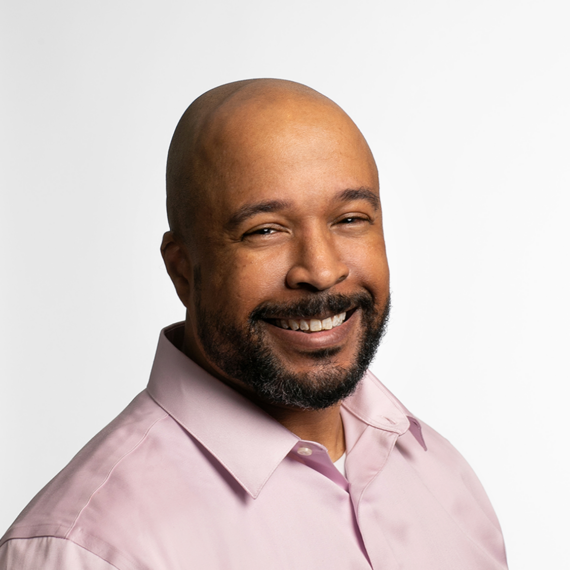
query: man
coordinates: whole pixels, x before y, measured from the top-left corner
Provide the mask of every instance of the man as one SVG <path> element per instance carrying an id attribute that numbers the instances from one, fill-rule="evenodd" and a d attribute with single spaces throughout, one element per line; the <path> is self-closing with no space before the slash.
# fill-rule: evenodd
<path id="1" fill-rule="evenodd" d="M 0 551 L 1 568 L 36 569 L 276 569 L 489 570 L 506 568 L 502 536 L 496 517 L 475 475 L 448 442 L 409 413 L 367 370 L 382 335 L 389 311 L 389 274 L 383 237 L 377 169 L 365 139 L 345 113 L 330 100 L 303 85 L 277 80 L 249 80 L 221 86 L 196 99 L 183 116 L 172 139 L 167 168 L 167 202 L 170 231 L 165 234 L 161 251 L 169 274 L 187 311 L 186 323 L 166 328 L 161 335 L 148 387 L 37 496 L 5 535 Z"/>

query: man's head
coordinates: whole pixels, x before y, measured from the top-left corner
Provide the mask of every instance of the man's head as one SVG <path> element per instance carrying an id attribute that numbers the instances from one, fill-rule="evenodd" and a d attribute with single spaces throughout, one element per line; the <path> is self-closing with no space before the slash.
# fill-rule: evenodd
<path id="1" fill-rule="evenodd" d="M 389 303 L 389 275 L 383 236 L 376 164 L 365 140 L 350 118 L 332 101 L 305 86 L 286 81 L 265 79 L 236 82 L 213 89 L 196 100 L 185 112 L 177 128 L 170 147 L 167 170 L 167 206 L 171 231 L 165 234 L 162 249 L 167 269 L 186 308 L 185 351 L 207 371 L 264 402 L 298 408 L 321 409 L 340 401 L 353 390 L 374 355 L 387 318 Z"/>

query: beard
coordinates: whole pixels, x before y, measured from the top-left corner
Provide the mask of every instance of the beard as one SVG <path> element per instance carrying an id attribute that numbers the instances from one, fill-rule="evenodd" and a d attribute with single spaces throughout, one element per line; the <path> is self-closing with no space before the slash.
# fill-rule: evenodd
<path id="1" fill-rule="evenodd" d="M 211 361 L 230 378 L 240 381 L 252 389 L 259 399 L 267 403 L 306 410 L 319 410 L 327 408 L 341 401 L 353 393 L 373 358 L 386 329 L 390 308 L 390 297 L 381 309 L 377 308 L 370 293 L 362 292 L 351 295 L 314 293 L 306 299 L 291 303 L 262 303 L 251 312 L 246 325 L 242 327 L 232 324 L 228 314 L 222 309 L 207 311 L 201 302 L 199 275 L 195 275 L 197 331 L 205 352 Z M 305 357 L 313 359 L 314 366 L 310 372 L 294 373 L 287 367 L 287 363 L 277 355 L 267 339 L 266 326 L 275 326 L 264 321 L 275 315 L 285 318 L 307 318 L 320 314 L 338 314 L 355 308 L 360 309 L 361 331 L 353 361 L 347 368 L 334 363 L 334 357 L 342 348 L 336 347 L 316 350 L 304 353 Z"/>

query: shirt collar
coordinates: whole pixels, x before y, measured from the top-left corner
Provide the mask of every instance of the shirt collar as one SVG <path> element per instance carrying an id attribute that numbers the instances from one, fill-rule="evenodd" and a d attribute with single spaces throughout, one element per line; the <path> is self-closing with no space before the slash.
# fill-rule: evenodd
<path id="1" fill-rule="evenodd" d="M 147 390 L 150 396 L 220 462 L 244 489 L 247 493 L 256 498 L 271 475 L 300 439 L 257 406 L 236 391 L 212 376 L 190 359 L 173 344 L 173 338 L 182 336 L 183 323 L 177 323 L 162 330 Z M 365 424 L 401 435 L 410 428 L 409 414 L 393 395 L 368 372 L 360 384 L 355 394 L 344 401 L 343 406 L 353 415 Z"/>
<path id="2" fill-rule="evenodd" d="M 267 480 L 300 439 L 246 398 L 208 373 L 175 347 L 168 338 L 184 324 L 178 323 L 164 329 L 161 333 L 156 355 L 147 389 L 151 397 L 217 459 L 252 497 L 256 498 Z"/>
<path id="3" fill-rule="evenodd" d="M 358 386 L 354 394 L 343 401 L 343 408 L 366 424 L 373 427 L 401 435 L 409 431 L 424 450 L 427 450 L 420 423 L 407 409 L 371 372 L 367 371 Z"/>

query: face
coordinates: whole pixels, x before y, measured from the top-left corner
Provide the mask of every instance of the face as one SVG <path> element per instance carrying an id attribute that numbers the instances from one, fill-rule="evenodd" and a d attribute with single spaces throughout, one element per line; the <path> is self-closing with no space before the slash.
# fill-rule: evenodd
<path id="1" fill-rule="evenodd" d="M 338 110 L 318 104 L 284 106 L 266 113 L 233 112 L 204 144 L 216 175 L 195 222 L 192 247 L 186 248 L 186 287 L 177 289 L 187 308 L 186 347 L 191 357 L 213 374 L 268 403 L 304 409 L 324 409 L 352 393 L 372 358 L 382 334 L 389 306 L 389 276 L 383 236 L 376 168 L 365 141 L 351 122 Z"/>

